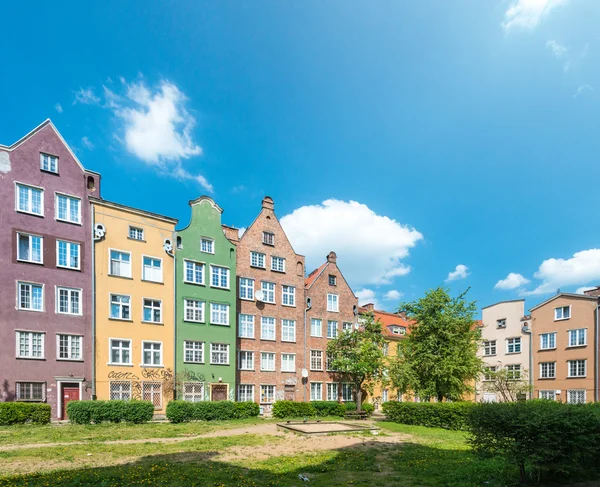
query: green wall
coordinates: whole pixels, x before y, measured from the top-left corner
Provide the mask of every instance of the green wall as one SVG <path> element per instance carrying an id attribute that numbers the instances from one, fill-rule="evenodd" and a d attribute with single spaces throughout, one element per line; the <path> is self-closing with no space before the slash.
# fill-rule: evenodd
<path id="1" fill-rule="evenodd" d="M 176 252 L 175 294 L 176 298 L 176 347 L 175 368 L 177 397 L 183 399 L 183 382 L 204 381 L 204 400 L 210 400 L 210 385 L 219 383 L 220 377 L 223 384 L 229 384 L 229 399 L 233 400 L 235 396 L 236 338 L 236 247 L 225 237 L 221 225 L 221 209 L 209 198 L 204 196 L 190 202 L 192 213 L 189 225 L 175 234 L 181 238 L 181 246 Z M 204 285 L 184 283 L 184 259 L 205 263 Z M 184 362 L 184 340 L 204 341 L 204 364 L 197 364 Z M 185 321 L 184 298 L 204 301 L 204 323 L 198 323 Z M 229 268 L 229 290 L 211 287 L 211 277 L 210 264 Z M 210 324 L 210 302 L 229 305 L 229 326 Z M 229 343 L 229 365 L 211 365 L 210 343 Z M 214 240 L 214 254 L 200 251 L 202 237 L 207 237 Z M 176 245 L 180 239 L 176 238 Z"/>

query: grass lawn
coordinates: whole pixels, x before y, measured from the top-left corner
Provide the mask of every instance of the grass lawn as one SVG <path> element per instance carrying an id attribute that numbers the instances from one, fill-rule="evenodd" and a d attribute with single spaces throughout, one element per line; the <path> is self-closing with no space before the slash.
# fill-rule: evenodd
<path id="1" fill-rule="evenodd" d="M 75 425 L 3 428 L 1 445 L 28 443 L 31 438 L 41 442 L 88 441 L 85 445 L 18 449 L 0 452 L 0 486 L 26 485 L 31 486 L 80 485 L 103 486 L 149 485 L 202 486 L 292 486 L 308 485 L 327 486 L 370 485 L 437 486 L 503 486 L 514 483 L 518 476 L 516 470 L 499 460 L 481 460 L 468 451 L 464 433 L 387 423 L 379 423 L 383 433 L 378 437 L 359 435 L 344 438 L 343 447 L 340 438 L 330 436 L 306 439 L 290 433 L 285 435 L 251 434 L 236 436 L 200 438 L 174 443 L 103 444 L 104 439 L 165 438 L 249 425 L 253 422 L 228 421 L 221 423 L 195 423 L 180 425 L 154 424 L 134 426 L 122 425 L 75 426 Z M 299 479 L 299 473 L 311 479 L 309 484 Z M 252 420 L 262 425 L 265 420 Z M 311 450 L 309 445 L 322 445 Z"/>

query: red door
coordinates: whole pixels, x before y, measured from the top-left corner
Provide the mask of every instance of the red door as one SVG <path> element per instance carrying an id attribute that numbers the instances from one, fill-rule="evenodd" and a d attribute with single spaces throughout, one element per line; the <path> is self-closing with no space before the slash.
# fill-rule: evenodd
<path id="1" fill-rule="evenodd" d="M 64 385 L 63 388 L 62 412 L 61 419 L 68 419 L 66 411 L 67 409 L 67 403 L 72 400 L 80 400 L 79 391 L 79 386 L 74 386 Z"/>

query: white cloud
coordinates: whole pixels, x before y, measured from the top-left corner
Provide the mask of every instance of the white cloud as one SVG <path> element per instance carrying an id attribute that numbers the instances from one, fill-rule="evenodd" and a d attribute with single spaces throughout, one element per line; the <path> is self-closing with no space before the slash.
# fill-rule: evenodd
<path id="1" fill-rule="evenodd" d="M 94 149 L 95 146 L 94 145 L 89 139 L 87 136 L 83 136 L 85 137 L 82 137 L 81 141 L 84 146 L 85 147 L 90 150 Z"/>
<path id="2" fill-rule="evenodd" d="M 560 59 L 562 57 L 566 54 L 567 50 L 565 46 L 554 40 L 548 40 L 546 44 L 547 47 L 550 48 L 554 56 Z"/>
<path id="3" fill-rule="evenodd" d="M 180 180 L 190 180 L 195 181 L 208 191 L 212 193 L 214 190 L 213 185 L 209 183 L 205 177 L 201 175 L 195 175 L 191 174 L 180 165 L 176 165 L 173 169 L 172 175 L 176 178 Z"/>
<path id="4" fill-rule="evenodd" d="M 576 98 L 586 92 L 593 92 L 595 91 L 593 87 L 591 85 L 587 84 L 586 85 L 582 85 L 578 87 L 576 92 L 573 96 L 573 98 Z"/>
<path id="5" fill-rule="evenodd" d="M 375 309 L 381 309 L 381 307 L 378 299 L 377 299 L 375 291 L 365 288 L 355 292 L 356 297 L 357 296 L 360 307 L 370 303 L 373 304 Z"/>
<path id="6" fill-rule="evenodd" d="M 579 288 L 574 292 L 577 294 L 584 294 L 584 290 L 585 291 L 596 289 L 596 286 L 584 286 Z"/>
<path id="7" fill-rule="evenodd" d="M 57 103 L 55 106 L 55 108 L 58 113 L 62 113 L 63 111 L 63 109 L 60 103 Z"/>
<path id="8" fill-rule="evenodd" d="M 534 290 L 522 292 L 523 295 L 536 295 L 551 294 L 564 287 L 590 285 L 600 280 L 600 249 L 590 249 L 575 253 L 572 257 L 567 259 L 557 258 L 551 258 L 543 261 L 534 277 L 542 281 Z"/>
<path id="9" fill-rule="evenodd" d="M 86 88 L 88 89 L 80 88 L 75 94 L 75 98 L 72 104 L 77 104 L 77 103 L 89 105 L 96 104 L 100 102 L 100 98 L 96 96 L 92 87 Z"/>
<path id="10" fill-rule="evenodd" d="M 400 299 L 403 295 L 402 293 L 396 290 L 390 290 L 384 295 L 384 299 L 387 300 L 396 301 Z"/>
<path id="11" fill-rule="evenodd" d="M 540 22 L 544 18 L 554 9 L 559 6 L 567 4 L 569 0 L 514 0 L 505 13 L 505 17 L 502 26 L 506 31 L 515 28 L 534 29 Z"/>
<path id="12" fill-rule="evenodd" d="M 494 287 L 496 289 L 506 290 L 510 290 L 518 288 L 524 285 L 529 283 L 530 281 L 520 274 L 516 273 L 509 273 L 507 277 L 503 280 L 499 280 Z"/>
<path id="13" fill-rule="evenodd" d="M 467 266 L 460 264 L 456 266 L 455 270 L 449 273 L 447 278 L 446 280 L 447 282 L 466 278 L 469 274 Z"/>
<path id="14" fill-rule="evenodd" d="M 351 285 L 380 284 L 390 283 L 394 277 L 401 276 L 409 273 L 411 268 L 400 261 L 408 256 L 410 250 L 423 238 L 422 234 L 413 228 L 388 217 L 379 215 L 363 204 L 353 201 L 347 202 L 330 198 L 319 205 L 304 206 L 281 218 L 281 224 L 298 252 L 307 256 L 307 268 L 315 268 L 323 262 L 328 251 L 334 250 L 337 254 L 339 264 Z"/>

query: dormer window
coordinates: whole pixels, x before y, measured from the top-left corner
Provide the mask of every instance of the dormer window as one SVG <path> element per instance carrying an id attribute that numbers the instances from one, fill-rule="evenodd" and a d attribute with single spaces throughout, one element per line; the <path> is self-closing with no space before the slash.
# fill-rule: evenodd
<path id="1" fill-rule="evenodd" d="M 58 173 L 58 157 L 46 154 L 40 153 L 40 166 L 41 170 L 54 173 Z"/>
<path id="2" fill-rule="evenodd" d="M 334 286 L 338 285 L 337 284 L 337 277 L 334 275 L 329 275 L 329 285 Z"/>
<path id="3" fill-rule="evenodd" d="M 274 244 L 274 239 L 275 235 L 273 233 L 267 232 L 263 232 L 263 242 L 264 244 L 273 246 Z"/>
<path id="4" fill-rule="evenodd" d="M 390 328 L 392 334 L 399 335 L 405 335 L 406 333 L 406 327 L 394 325 L 393 324 Z"/>
<path id="5" fill-rule="evenodd" d="M 497 328 L 506 328 L 506 319 L 498 319 L 497 322 Z"/>

